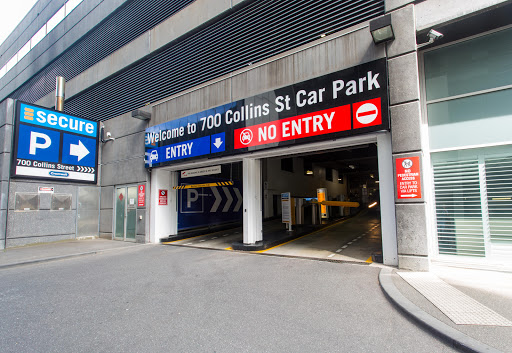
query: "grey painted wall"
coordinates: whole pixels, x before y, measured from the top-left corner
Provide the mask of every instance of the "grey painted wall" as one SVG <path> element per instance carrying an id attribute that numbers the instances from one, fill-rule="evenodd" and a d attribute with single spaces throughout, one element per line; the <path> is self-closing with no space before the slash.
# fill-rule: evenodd
<path id="1" fill-rule="evenodd" d="M 366 25 L 363 24 L 327 37 L 264 61 L 246 69 L 239 70 L 224 76 L 214 81 L 153 104 L 153 117 L 150 122 L 150 126 L 156 125 L 233 101 L 309 79 L 354 66 L 366 62 L 385 57 L 385 47 L 374 45 Z"/>
<path id="2" fill-rule="evenodd" d="M 115 214 L 115 186 L 146 185 L 146 206 L 149 202 L 149 181 L 150 175 L 144 166 L 144 132 L 149 122 L 132 118 L 130 112 L 104 122 L 105 132 L 110 132 L 115 140 L 100 144 L 100 164 L 101 174 L 100 178 L 101 192 L 100 219 L 100 237 L 111 239 L 114 229 L 113 222 Z M 137 207 L 136 241 L 144 243 L 149 241 L 149 223 L 145 221 L 149 216 L 149 207 Z M 144 107 L 140 109 L 150 112 L 151 107 Z"/>
<path id="3" fill-rule="evenodd" d="M 37 181 L 29 181 L 11 180 L 9 199 L 8 229 L 7 236 L 7 247 L 20 246 L 34 243 L 56 241 L 74 239 L 76 234 L 76 222 L 78 185 L 72 185 L 60 183 Z M 15 203 L 16 193 L 38 193 L 38 187 L 48 187 L 55 187 L 55 194 L 72 194 L 72 210 L 54 211 L 50 210 L 51 198 L 51 194 L 47 193 L 43 193 L 39 194 L 39 211 L 15 211 Z"/>
<path id="4" fill-rule="evenodd" d="M 510 2 L 510 0 L 473 0 L 469 1 L 463 0 L 452 0 L 448 1 L 442 0 L 429 0 L 418 3 L 415 7 L 416 9 L 416 30 L 419 31 L 429 29 L 437 25 L 450 22 L 479 12 L 485 11 L 490 8 L 496 7 Z"/>

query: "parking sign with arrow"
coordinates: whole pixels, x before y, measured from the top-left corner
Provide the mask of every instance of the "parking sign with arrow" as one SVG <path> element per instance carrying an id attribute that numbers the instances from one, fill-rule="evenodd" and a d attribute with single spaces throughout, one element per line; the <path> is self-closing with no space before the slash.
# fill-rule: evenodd
<path id="1" fill-rule="evenodd" d="M 17 177 L 87 183 L 96 183 L 97 179 L 98 147 L 98 123 L 94 121 L 51 110 L 23 102 L 17 101 L 16 108 L 16 114 L 13 162 L 11 166 L 11 177 Z"/>

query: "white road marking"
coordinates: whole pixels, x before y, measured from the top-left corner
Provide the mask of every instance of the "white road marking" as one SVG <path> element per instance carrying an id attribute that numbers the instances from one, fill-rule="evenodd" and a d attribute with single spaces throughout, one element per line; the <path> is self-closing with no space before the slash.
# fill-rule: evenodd
<path id="1" fill-rule="evenodd" d="M 336 253 L 338 253 L 342 251 L 342 249 L 338 249 L 337 251 L 336 249 Z"/>
<path id="2" fill-rule="evenodd" d="M 327 257 L 330 258 L 336 255 L 334 254 L 332 254 Z"/>
<path id="3" fill-rule="evenodd" d="M 348 247 L 348 245 L 344 245 L 343 247 L 342 245 L 342 249 L 344 249 Z"/>
<path id="4" fill-rule="evenodd" d="M 199 240 L 199 242 L 203 242 L 207 240 L 204 239 L 203 240 Z"/>
<path id="5" fill-rule="evenodd" d="M 353 242 L 348 242 L 347 245 L 351 245 L 352 243 Z"/>
<path id="6" fill-rule="evenodd" d="M 213 237 L 212 240 L 215 239 L 219 238 L 217 237 Z"/>
<path id="7" fill-rule="evenodd" d="M 192 242 L 190 243 L 183 244 L 185 245 L 189 245 L 194 244 Z"/>

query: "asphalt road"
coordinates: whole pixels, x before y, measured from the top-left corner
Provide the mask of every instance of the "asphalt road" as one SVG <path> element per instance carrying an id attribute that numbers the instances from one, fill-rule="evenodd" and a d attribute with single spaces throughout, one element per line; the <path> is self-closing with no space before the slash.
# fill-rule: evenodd
<path id="1" fill-rule="evenodd" d="M 157 245 L 149 245 L 95 255 L 0 270 L 0 347 L 2 352 L 381 352 L 450 352 L 454 351 L 409 321 L 386 300 L 378 284 L 379 268 L 366 265 L 347 264 L 233 252 Z"/>

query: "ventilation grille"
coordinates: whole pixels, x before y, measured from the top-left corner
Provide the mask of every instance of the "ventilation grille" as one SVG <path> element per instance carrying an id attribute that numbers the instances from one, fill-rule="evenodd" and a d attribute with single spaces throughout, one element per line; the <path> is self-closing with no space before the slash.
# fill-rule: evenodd
<path id="1" fill-rule="evenodd" d="M 489 214 L 490 230 L 490 238 L 492 243 L 499 244 L 508 244 L 512 247 L 512 157 L 502 158 L 487 159 L 485 162 L 485 167 L 487 187 L 487 197 Z"/>
<path id="2" fill-rule="evenodd" d="M 55 76 L 63 76 L 68 81 L 75 77 L 117 50 L 193 2 L 195 0 L 135 0 L 129 2 L 118 11 L 108 18 L 85 36 L 61 56 L 32 78 L 9 97 L 33 103 L 55 90 Z"/>
<path id="3" fill-rule="evenodd" d="M 317 39 L 323 34 L 341 30 L 380 15 L 384 13 L 384 2 L 380 0 L 366 1 L 312 0 L 295 0 L 292 7 L 289 0 L 261 0 L 253 2 L 241 9 L 206 27 L 144 61 L 72 99 L 67 102 L 65 111 L 100 121 L 111 118 L 192 87 L 225 74 Z"/>
<path id="4" fill-rule="evenodd" d="M 452 162 L 442 162 L 434 163 L 434 176 L 439 254 L 445 254 L 484 257 L 490 257 L 494 260 L 503 260 L 512 264 L 512 157 L 491 157 L 483 155 L 477 158 Z"/>
<path id="5" fill-rule="evenodd" d="M 440 254 L 472 256 L 485 256 L 484 229 L 480 191 L 479 167 L 478 160 L 467 160 L 469 161 L 447 162 L 434 164 L 434 177 L 436 208 L 438 243 Z"/>

